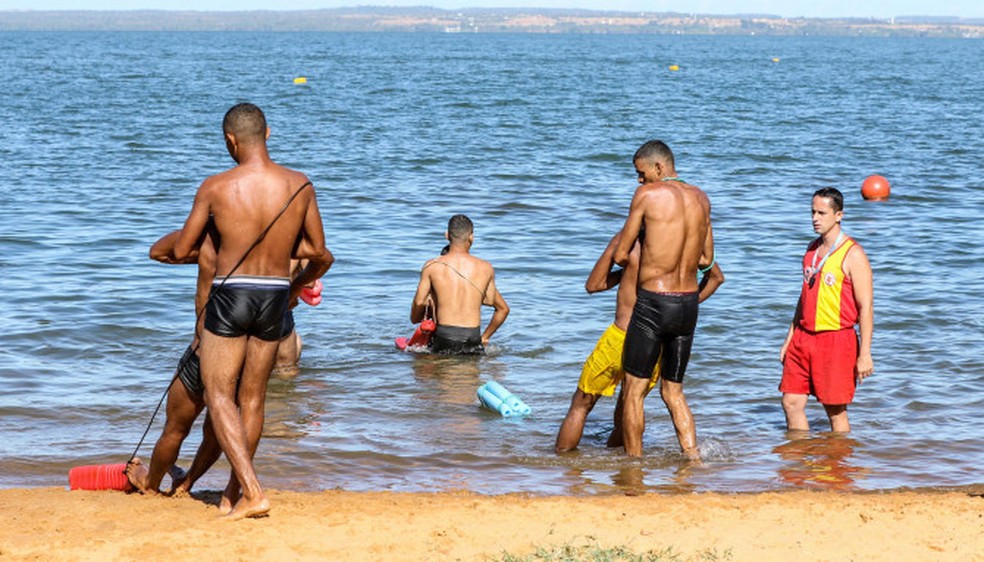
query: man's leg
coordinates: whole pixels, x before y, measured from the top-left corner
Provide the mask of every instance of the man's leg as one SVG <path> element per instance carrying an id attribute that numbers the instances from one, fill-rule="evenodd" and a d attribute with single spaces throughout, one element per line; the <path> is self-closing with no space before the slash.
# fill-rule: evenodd
<path id="1" fill-rule="evenodd" d="M 831 431 L 842 433 L 850 433 L 850 425 L 848 420 L 847 405 L 829 405 L 823 404 L 829 419 L 831 427 Z"/>
<path id="2" fill-rule="evenodd" d="M 623 438 L 625 451 L 628 456 L 639 457 L 642 453 L 642 440 L 645 426 L 644 411 L 644 399 L 648 386 L 649 379 L 626 374 L 622 382 L 624 399 L 622 418 Z"/>
<path id="3" fill-rule="evenodd" d="M 620 385 L 619 393 L 614 410 L 613 417 L 613 428 L 605 446 L 612 448 L 624 446 L 623 423 L 624 399 L 624 385 Z M 647 385 L 646 392 L 644 398 L 652 391 L 653 386 Z"/>
<path id="4" fill-rule="evenodd" d="M 700 461 L 700 454 L 697 446 L 696 431 L 693 416 L 685 398 L 682 387 L 682 383 L 672 382 L 664 378 L 660 380 L 661 397 L 671 416 L 679 443 L 683 452 L 690 460 Z"/>
<path id="5" fill-rule="evenodd" d="M 278 341 L 266 341 L 250 336 L 246 341 L 246 356 L 242 371 L 237 398 L 251 470 L 253 458 L 257 449 L 263 429 L 267 383 L 276 357 Z M 255 509 L 245 486 L 245 482 L 238 473 L 234 472 L 231 476 L 223 496 L 222 504 L 231 506 L 230 517 L 238 518 L 265 513 L 269 508 L 264 499 L 265 511 L 252 513 Z M 245 488 L 242 497 L 239 497 L 241 483 Z"/>
<path id="6" fill-rule="evenodd" d="M 204 407 L 204 403 L 193 396 L 179 379 L 175 378 L 169 387 L 165 409 L 166 415 L 164 428 L 153 450 L 149 467 L 145 467 L 140 459 L 135 459 L 127 466 L 126 473 L 132 485 L 141 493 L 154 494 L 160 493 L 159 488 L 164 474 L 170 472 L 179 455 L 181 445 L 189 433 L 195 420 Z"/>
<path id="7" fill-rule="evenodd" d="M 227 516 L 233 519 L 261 515 L 270 509 L 253 469 L 247 438 L 247 431 L 236 403 L 236 389 L 246 356 L 247 337 L 222 337 L 205 330 L 202 335 L 200 352 L 202 376 L 206 391 L 206 400 L 217 439 L 232 467 L 234 475 L 244 486 L 243 498 Z"/>
<path id="8" fill-rule="evenodd" d="M 222 451 L 216 438 L 210 414 L 206 414 L 206 418 L 203 427 L 203 437 L 189 470 L 173 483 L 172 494 L 179 495 L 189 494 L 196 481 L 208 471 L 221 455 Z"/>
<path id="9" fill-rule="evenodd" d="M 582 436 L 586 418 L 598 400 L 599 396 L 585 393 L 581 389 L 577 389 L 572 398 L 569 410 L 558 432 L 555 445 L 555 452 L 562 453 L 570 451 L 576 448 Z"/>
<path id="10" fill-rule="evenodd" d="M 782 404 L 786 418 L 788 431 L 809 431 L 809 425 L 805 410 L 809 395 L 803 394 L 784 393 L 782 397 Z"/>
<path id="11" fill-rule="evenodd" d="M 613 427 L 605 446 L 612 448 L 624 446 L 624 432 L 623 428 L 624 402 L 624 384 L 619 385 L 619 391 L 613 414 Z"/>

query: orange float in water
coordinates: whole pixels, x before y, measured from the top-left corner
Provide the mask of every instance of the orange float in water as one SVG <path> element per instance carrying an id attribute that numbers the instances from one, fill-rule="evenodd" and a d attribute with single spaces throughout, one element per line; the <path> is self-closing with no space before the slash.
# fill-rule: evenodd
<path id="1" fill-rule="evenodd" d="M 864 199 L 869 200 L 883 200 L 888 199 L 890 192 L 890 185 L 887 179 L 879 175 L 871 175 L 864 180 L 861 189 L 861 193 Z"/>

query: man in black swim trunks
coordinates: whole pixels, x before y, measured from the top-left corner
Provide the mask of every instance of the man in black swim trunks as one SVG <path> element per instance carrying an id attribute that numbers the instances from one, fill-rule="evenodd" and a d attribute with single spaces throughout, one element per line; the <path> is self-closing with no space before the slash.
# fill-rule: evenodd
<path id="1" fill-rule="evenodd" d="M 204 391 L 200 370 L 200 361 L 197 351 L 202 321 L 201 312 L 208 298 L 215 272 L 215 252 L 210 238 L 206 237 L 199 250 L 182 263 L 198 264 L 197 287 L 195 301 L 197 325 L 192 343 L 186 349 L 178 364 L 177 377 L 170 385 L 166 398 L 164 428 L 154 447 L 149 464 L 145 465 L 140 458 L 134 458 L 127 466 L 126 472 L 129 480 L 136 490 L 144 494 L 159 494 L 164 473 L 171 475 L 171 494 L 188 494 L 194 484 L 222 455 L 208 416 L 203 427 L 203 438 L 190 468 L 186 473 L 175 465 L 182 444 L 189 434 L 196 419 L 205 408 Z M 295 332 L 293 314 L 288 310 L 283 333 L 278 349 L 278 359 L 274 369 L 286 373 L 295 371 L 300 352 L 299 335 Z M 165 263 L 179 263 L 170 258 L 174 242 L 181 231 L 174 231 L 158 240 L 150 250 L 150 258 Z M 297 272 L 301 264 L 297 262 Z"/>
<path id="2" fill-rule="evenodd" d="M 641 456 L 644 425 L 643 401 L 649 379 L 658 360 L 660 365 L 660 388 L 661 396 L 670 413 L 681 448 L 690 460 L 700 462 L 692 413 L 683 394 L 682 384 L 690 354 L 698 312 L 698 268 L 701 263 L 713 263 L 714 252 L 709 199 L 703 191 L 677 178 L 673 154 L 663 141 L 653 140 L 641 146 L 633 158 L 640 186 L 635 193 L 614 258 L 616 263 L 625 266 L 641 230 L 646 230 L 641 245 L 637 298 L 626 334 L 623 355 L 623 368 L 626 374 L 623 384 L 624 399 L 623 422 L 624 446 L 628 456 Z"/>
<path id="3" fill-rule="evenodd" d="M 455 354 L 482 354 L 491 337 L 505 320 L 509 312 L 509 307 L 496 287 L 493 266 L 488 262 L 473 256 L 469 252 L 474 240 L 473 223 L 467 216 L 459 214 L 450 218 L 446 235 L 449 242 L 446 253 L 425 263 L 411 308 L 410 319 L 415 324 L 422 321 L 429 306 L 435 310 L 437 327 L 432 338 L 431 349 L 434 353 Z M 482 305 L 493 306 L 494 313 L 484 332 L 480 332 Z"/>
<path id="4" fill-rule="evenodd" d="M 219 443 L 234 471 L 220 501 L 220 509 L 229 519 L 262 516 L 271 508 L 254 470 L 253 460 L 263 428 L 266 387 L 274 362 L 289 302 L 327 271 L 334 258 L 325 246 L 324 232 L 314 188 L 305 175 L 274 163 L 268 153 L 266 140 L 270 132 L 263 112 L 253 104 L 243 103 L 232 107 L 224 116 L 223 129 L 228 152 L 238 165 L 206 179 L 198 189 L 190 212 L 172 251 L 173 260 L 185 260 L 200 246 L 209 223 L 213 224 L 219 244 L 216 251 L 216 274 L 205 311 L 200 350 L 202 380 L 206 389 L 205 399 Z M 290 278 L 292 257 L 310 261 L 295 279 Z M 309 242 L 309 252 L 299 253 L 298 240 Z"/>

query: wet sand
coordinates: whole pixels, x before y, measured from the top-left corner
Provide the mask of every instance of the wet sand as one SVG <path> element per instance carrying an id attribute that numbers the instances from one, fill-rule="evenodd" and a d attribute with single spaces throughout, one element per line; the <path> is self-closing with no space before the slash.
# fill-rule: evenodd
<path id="1" fill-rule="evenodd" d="M 570 497 L 487 496 L 465 493 L 267 492 L 273 507 L 269 517 L 233 522 L 217 520 L 218 492 L 201 492 L 190 498 L 149 497 L 119 492 L 70 491 L 60 488 L 0 489 L 0 560 L 139 560 L 148 562 L 196 559 L 259 560 L 486 560 L 502 556 L 503 552 L 524 556 L 540 546 L 594 544 L 606 547 L 622 546 L 637 552 L 670 548 L 685 560 L 713 551 L 722 560 L 984 560 L 984 499 L 974 491 L 853 493 L 807 491 L 747 494 L 714 494 Z"/>

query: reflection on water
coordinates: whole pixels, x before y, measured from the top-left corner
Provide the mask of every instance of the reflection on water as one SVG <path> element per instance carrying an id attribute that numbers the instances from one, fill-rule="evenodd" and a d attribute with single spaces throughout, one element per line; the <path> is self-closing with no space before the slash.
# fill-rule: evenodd
<path id="1" fill-rule="evenodd" d="M 852 464 L 852 458 L 857 442 L 846 435 L 834 434 L 812 437 L 805 433 L 789 432 L 790 441 L 773 449 L 785 463 L 777 472 L 784 482 L 797 486 L 836 490 L 848 490 L 856 487 L 856 479 L 864 477 L 868 469 Z"/>
<path id="2" fill-rule="evenodd" d="M 481 358 L 477 356 L 454 356 L 422 353 L 415 355 L 413 363 L 413 371 L 415 379 L 420 383 L 422 389 L 428 389 L 429 399 L 442 403 L 449 403 L 462 405 L 475 403 L 476 397 L 476 391 L 482 383 L 480 379 L 481 371 L 479 364 Z"/>

